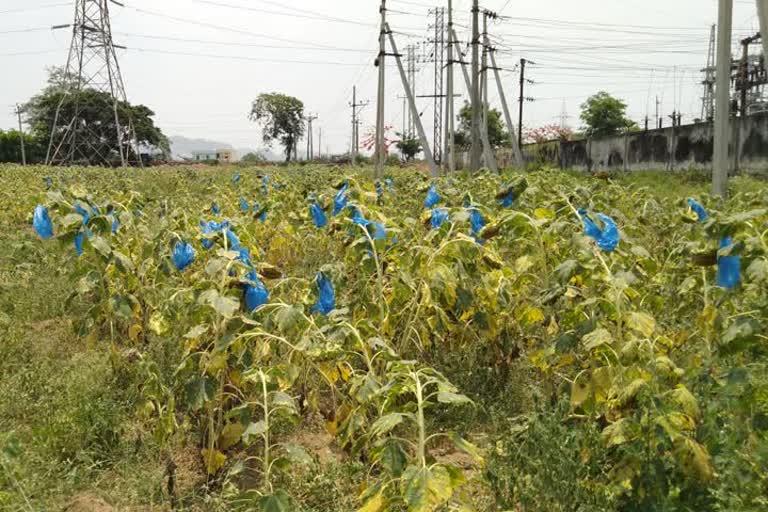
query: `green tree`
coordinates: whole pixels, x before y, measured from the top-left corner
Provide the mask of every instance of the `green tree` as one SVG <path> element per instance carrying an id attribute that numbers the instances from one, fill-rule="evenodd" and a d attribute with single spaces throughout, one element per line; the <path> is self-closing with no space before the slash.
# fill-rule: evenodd
<path id="1" fill-rule="evenodd" d="M 12 130 L 6 131 L 0 130 L 0 162 L 5 163 L 19 163 L 23 162 L 21 150 L 21 138 L 18 130 Z M 42 163 L 45 159 L 46 143 L 48 142 L 33 134 L 26 133 L 24 136 L 25 149 L 27 164 Z"/>
<path id="2" fill-rule="evenodd" d="M 414 137 L 411 135 L 401 135 L 401 139 L 396 143 L 396 147 L 400 150 L 406 161 L 412 161 L 422 150 L 422 145 L 418 138 Z"/>
<path id="3" fill-rule="evenodd" d="M 249 152 L 239 160 L 244 163 L 262 163 L 266 162 L 266 158 L 260 153 Z"/>
<path id="4" fill-rule="evenodd" d="M 512 143 L 511 136 L 506 130 L 502 121 L 502 116 L 500 111 L 496 109 L 489 109 L 488 116 L 488 129 L 489 143 L 493 148 L 510 147 Z M 463 148 L 468 148 L 471 144 L 471 135 L 472 109 L 470 103 L 466 102 L 459 112 L 459 129 L 456 134 L 455 141 L 456 145 Z"/>
<path id="5" fill-rule="evenodd" d="M 597 137 L 614 135 L 623 131 L 634 127 L 635 123 L 626 116 L 626 111 L 627 107 L 626 103 L 604 91 L 601 91 L 587 99 L 581 106 L 581 120 L 585 123 L 587 136 Z"/>
<path id="6" fill-rule="evenodd" d="M 100 155 L 82 155 L 90 161 L 104 160 L 103 155 L 111 155 L 117 160 L 118 151 L 117 130 L 112 98 L 110 94 L 88 88 L 81 91 L 78 111 L 81 122 L 77 130 L 77 139 L 86 142 L 82 148 L 99 148 Z M 47 86 L 23 106 L 27 124 L 31 127 L 32 136 L 45 141 L 46 146 L 50 139 L 57 111 L 60 105 L 59 121 L 74 118 L 76 106 L 73 94 L 74 84 L 65 81 L 60 69 L 54 68 L 50 72 Z M 134 105 L 120 101 L 117 106 L 118 116 L 122 126 L 127 126 L 129 118 L 134 127 L 139 146 L 166 155 L 170 153 L 170 145 L 168 139 L 154 123 L 153 117 L 155 113 L 149 108 L 143 105 Z"/>
<path id="7" fill-rule="evenodd" d="M 298 141 L 304 133 L 304 104 L 299 99 L 279 93 L 260 94 L 260 96 L 253 102 L 249 119 L 261 123 L 264 143 L 271 146 L 274 140 L 278 140 L 285 150 L 286 162 L 290 162 Z"/>

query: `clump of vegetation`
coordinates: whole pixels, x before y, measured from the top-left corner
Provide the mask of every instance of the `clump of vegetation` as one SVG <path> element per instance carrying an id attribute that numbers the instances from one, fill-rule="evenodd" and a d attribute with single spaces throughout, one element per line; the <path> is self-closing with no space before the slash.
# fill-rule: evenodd
<path id="1" fill-rule="evenodd" d="M 604 180 L 556 172 L 458 175 L 431 181 L 415 169 L 389 169 L 385 179 L 372 183 L 369 169 L 345 170 L 308 165 L 300 169 L 254 168 L 115 170 L 2 167 L 8 214 L 0 218 L 0 328 L 6 342 L 0 345 L 0 504 L 31 509 L 61 507 L 80 495 L 94 496 L 117 507 L 173 507 L 192 510 L 422 511 L 463 510 L 706 510 L 764 510 L 768 428 L 766 322 L 768 315 L 768 239 L 765 183 L 735 179 L 733 199 L 726 204 L 709 197 L 696 182 L 653 190 L 647 177 Z"/>

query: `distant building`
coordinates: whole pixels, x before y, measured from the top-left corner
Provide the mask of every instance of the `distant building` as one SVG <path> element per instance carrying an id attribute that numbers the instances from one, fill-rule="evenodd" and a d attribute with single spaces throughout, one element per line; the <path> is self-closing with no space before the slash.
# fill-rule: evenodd
<path id="1" fill-rule="evenodd" d="M 217 152 L 213 151 L 192 151 L 192 161 L 212 161 L 217 160 Z"/>
<path id="2" fill-rule="evenodd" d="M 233 163 L 238 161 L 238 156 L 236 151 L 228 149 L 220 149 L 216 151 L 216 159 L 221 163 Z"/>
<path id="3" fill-rule="evenodd" d="M 230 149 L 220 149 L 213 151 L 192 151 L 192 160 L 196 162 L 210 162 L 217 161 L 221 163 L 233 163 L 239 160 L 237 152 Z"/>

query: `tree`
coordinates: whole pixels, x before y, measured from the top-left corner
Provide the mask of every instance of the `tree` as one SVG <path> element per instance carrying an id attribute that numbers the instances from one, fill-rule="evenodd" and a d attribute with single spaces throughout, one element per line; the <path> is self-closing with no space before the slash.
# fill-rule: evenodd
<path id="1" fill-rule="evenodd" d="M 634 122 L 626 117 L 626 113 L 627 105 L 621 100 L 612 96 L 604 90 L 587 99 L 581 106 L 582 111 L 580 116 L 586 127 L 586 135 L 593 137 L 597 137 L 614 135 L 635 126 Z"/>
<path id="2" fill-rule="evenodd" d="M 251 112 L 249 116 L 251 120 L 260 123 L 263 131 L 263 142 L 269 146 L 277 139 L 284 148 L 286 156 L 286 162 L 290 162 L 298 141 L 304 135 L 304 104 L 297 98 L 277 93 L 262 94 L 253 102 Z"/>
<path id="3" fill-rule="evenodd" d="M 551 124 L 527 131 L 524 135 L 524 139 L 528 142 L 540 144 L 542 143 L 559 140 L 560 141 L 569 141 L 573 135 L 573 131 L 569 128 Z"/>
<path id="4" fill-rule="evenodd" d="M 50 139 L 57 110 L 61 104 L 59 119 L 70 119 L 74 117 L 76 105 L 73 95 L 75 84 L 64 80 L 62 70 L 55 68 L 49 72 L 48 85 L 37 95 L 31 98 L 23 107 L 27 123 L 31 128 L 32 137 L 45 141 L 46 146 Z M 112 155 L 117 162 L 118 149 L 117 128 L 115 121 L 115 113 L 112 107 L 113 100 L 110 94 L 87 88 L 80 92 L 79 116 L 81 123 L 77 130 L 77 139 L 84 142 L 82 148 L 92 147 L 101 149 L 104 155 Z M 140 147 L 161 152 L 166 155 L 170 153 L 170 144 L 167 138 L 154 123 L 153 117 L 155 113 L 145 105 L 132 105 L 126 102 L 119 101 L 117 105 L 118 116 L 122 126 L 126 126 L 129 118 L 132 122 Z M 91 161 L 104 160 L 98 155 L 85 155 Z M 129 156 L 134 148 L 128 147 Z M 130 159 L 137 160 L 137 155 L 133 155 Z"/>
<path id="5" fill-rule="evenodd" d="M 240 161 L 244 163 L 263 163 L 267 161 L 265 157 L 260 153 L 250 152 L 243 156 Z"/>
<path id="6" fill-rule="evenodd" d="M 496 109 L 489 109 L 488 116 L 488 132 L 489 142 L 492 148 L 496 149 L 500 147 L 510 147 L 512 143 L 512 139 L 509 133 L 505 129 L 501 119 L 501 112 Z M 472 109 L 469 103 L 466 101 L 459 114 L 459 119 L 460 125 L 455 137 L 455 144 L 460 147 L 465 148 L 471 146 L 471 135 Z"/>
<path id="7" fill-rule="evenodd" d="M 21 150 L 21 137 L 18 130 L 12 130 L 6 131 L 0 130 L 0 163 L 19 163 L 23 162 Z M 45 155 L 47 140 L 43 140 L 34 134 L 26 133 L 24 136 L 26 159 L 29 164 L 42 163 L 45 159 Z"/>
<path id="8" fill-rule="evenodd" d="M 423 150 L 420 140 L 410 135 L 401 134 L 401 139 L 396 143 L 396 147 L 401 151 L 406 161 L 411 161 Z"/>

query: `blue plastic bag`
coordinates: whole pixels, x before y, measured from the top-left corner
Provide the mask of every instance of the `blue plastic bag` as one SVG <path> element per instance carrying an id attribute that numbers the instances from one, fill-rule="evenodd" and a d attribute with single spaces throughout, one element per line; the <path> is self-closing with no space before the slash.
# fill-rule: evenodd
<path id="1" fill-rule="evenodd" d="M 377 198 L 379 201 L 383 198 L 384 192 L 383 187 L 381 183 L 377 181 L 375 185 L 376 188 Z"/>
<path id="2" fill-rule="evenodd" d="M 336 195 L 334 199 L 334 203 L 333 216 L 336 216 L 347 207 L 348 203 L 348 196 L 349 184 L 348 182 L 343 185 Z"/>
<path id="3" fill-rule="evenodd" d="M 35 231 L 43 240 L 47 240 L 53 237 L 53 225 L 49 215 L 48 209 L 41 205 L 39 205 L 34 209 L 33 216 L 33 227 Z"/>
<path id="4" fill-rule="evenodd" d="M 515 192 L 511 191 L 500 201 L 500 206 L 504 208 L 511 208 L 514 204 L 515 198 L 514 193 Z"/>
<path id="5" fill-rule="evenodd" d="M 240 203 L 240 208 L 242 212 L 247 212 L 250 210 L 250 206 L 247 201 L 243 198 L 241 197 L 239 201 Z"/>
<path id="6" fill-rule="evenodd" d="M 470 210 L 470 218 L 471 232 L 473 237 L 481 244 L 481 241 L 478 236 L 482 229 L 485 227 L 486 223 L 480 211 L 477 208 L 473 207 Z"/>
<path id="7" fill-rule="evenodd" d="M 83 244 L 84 246 L 85 232 L 80 230 L 75 237 L 74 241 L 74 245 L 77 256 L 80 257 L 83 255 L 84 251 Z"/>
<path id="8" fill-rule="evenodd" d="M 49 176 L 48 176 L 44 178 L 44 181 L 47 188 L 51 188 L 53 184 L 53 181 L 51 177 Z"/>
<path id="9" fill-rule="evenodd" d="M 207 239 L 202 239 L 202 243 L 203 247 L 207 250 L 209 250 L 215 245 L 215 241 L 213 239 L 209 239 L 205 238 Z"/>
<path id="10" fill-rule="evenodd" d="M 449 215 L 449 211 L 445 208 L 437 208 L 432 210 L 431 223 L 432 229 L 439 229 L 444 223 L 448 221 Z"/>
<path id="11" fill-rule="evenodd" d="M 365 228 L 370 232 L 369 226 L 373 226 L 373 232 L 370 237 L 374 240 L 386 240 L 387 235 L 385 226 L 379 223 L 365 219 L 359 209 L 353 206 L 353 210 L 352 221 L 357 224 Z"/>
<path id="12" fill-rule="evenodd" d="M 435 206 L 440 202 L 441 198 L 437 191 L 437 185 L 432 185 L 429 190 L 426 197 L 425 202 L 425 208 L 431 209 Z"/>
<path id="13" fill-rule="evenodd" d="M 393 180 L 390 178 L 385 178 L 385 180 L 384 181 L 387 186 L 388 190 L 390 193 L 394 193 L 394 189 Z"/>
<path id="14" fill-rule="evenodd" d="M 221 212 L 220 208 L 214 201 L 211 206 L 211 212 L 215 215 L 219 215 Z"/>
<path id="15" fill-rule="evenodd" d="M 263 193 L 265 196 L 268 195 L 268 191 L 269 177 L 268 175 L 264 175 L 262 179 L 262 183 Z"/>
<path id="16" fill-rule="evenodd" d="M 717 280 L 718 286 L 727 289 L 733 289 L 737 287 L 741 280 L 741 258 L 738 256 L 718 256 L 718 267 Z M 730 237 L 723 237 L 720 242 L 720 249 L 724 249 L 733 245 L 733 239 Z"/>
<path id="17" fill-rule="evenodd" d="M 335 292 L 332 283 L 323 272 L 318 273 L 316 282 L 318 290 L 318 302 L 310 310 L 314 313 L 319 313 L 323 315 L 327 315 L 335 309 Z"/>
<path id="18" fill-rule="evenodd" d="M 251 313 L 261 306 L 267 303 L 270 294 L 255 271 L 251 271 L 244 277 L 255 284 L 245 284 L 244 289 L 246 308 Z"/>
<path id="19" fill-rule="evenodd" d="M 595 240 L 599 248 L 606 252 L 612 252 L 618 247 L 620 239 L 620 233 L 616 224 L 610 217 L 601 213 L 597 213 L 597 217 L 601 220 L 604 225 L 602 231 L 588 216 L 586 210 L 578 210 L 585 226 L 585 234 Z"/>
<path id="20" fill-rule="evenodd" d="M 234 184 L 238 184 L 241 180 L 241 176 L 238 171 L 233 177 L 233 182 Z"/>
<path id="21" fill-rule="evenodd" d="M 172 251 L 172 259 L 175 266 L 179 271 L 183 271 L 191 265 L 195 258 L 195 252 L 192 246 L 186 242 L 178 241 L 175 245 Z"/>
<path id="22" fill-rule="evenodd" d="M 230 228 L 225 229 L 225 234 L 227 238 L 230 249 L 234 249 L 240 246 L 240 241 L 236 234 Z"/>
<path id="23" fill-rule="evenodd" d="M 700 222 L 704 222 L 710 217 L 708 213 L 703 206 L 692 198 L 688 198 L 687 202 L 691 210 L 697 214 L 698 220 Z"/>
<path id="24" fill-rule="evenodd" d="M 250 266 L 251 264 L 251 254 L 249 249 L 241 246 L 235 246 L 230 249 L 239 254 L 236 259 Z"/>
<path id="25" fill-rule="evenodd" d="M 83 217 L 83 219 L 82 224 L 85 225 L 89 223 L 90 219 L 90 212 L 78 204 L 75 204 L 74 207 L 75 211 Z"/>
<path id="26" fill-rule="evenodd" d="M 310 213 L 317 228 L 324 228 L 327 224 L 327 217 L 325 213 L 321 207 L 318 203 L 313 203 L 310 207 Z"/>
<path id="27" fill-rule="evenodd" d="M 111 225 L 111 233 L 116 235 L 118 231 L 120 226 L 119 220 L 117 216 L 113 214 L 113 219 Z"/>

